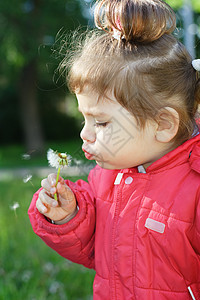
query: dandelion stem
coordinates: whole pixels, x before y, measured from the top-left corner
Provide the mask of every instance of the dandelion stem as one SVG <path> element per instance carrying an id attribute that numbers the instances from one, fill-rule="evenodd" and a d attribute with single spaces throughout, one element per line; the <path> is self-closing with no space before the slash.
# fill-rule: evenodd
<path id="1" fill-rule="evenodd" d="M 55 188 L 57 186 L 58 182 L 61 169 L 59 166 L 57 174 Z M 54 198 L 57 202 L 58 201 L 57 197 L 57 193 L 54 194 Z"/>
<path id="2" fill-rule="evenodd" d="M 56 187 L 58 183 L 58 182 L 61 169 L 59 166 L 56 179 Z"/>

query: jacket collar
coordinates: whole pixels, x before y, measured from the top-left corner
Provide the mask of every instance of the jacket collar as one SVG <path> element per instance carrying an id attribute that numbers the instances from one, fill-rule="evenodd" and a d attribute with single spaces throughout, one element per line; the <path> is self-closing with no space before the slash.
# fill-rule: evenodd
<path id="1" fill-rule="evenodd" d="M 147 173 L 151 172 L 151 173 L 163 171 L 167 169 L 170 169 L 176 166 L 180 165 L 184 163 L 189 162 L 191 169 L 195 170 L 196 172 L 200 173 L 200 134 L 198 134 L 198 135 L 192 138 L 173 150 L 162 157 L 149 166 L 146 170 Z"/>

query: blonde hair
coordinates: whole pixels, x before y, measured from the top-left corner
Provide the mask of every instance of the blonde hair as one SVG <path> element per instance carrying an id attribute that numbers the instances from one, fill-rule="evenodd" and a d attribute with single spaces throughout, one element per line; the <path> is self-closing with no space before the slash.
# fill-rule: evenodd
<path id="1" fill-rule="evenodd" d="M 101 31 L 94 31 L 86 36 L 83 42 L 76 52 L 72 56 L 70 62 L 65 59 L 62 64 L 63 66 L 70 65 L 70 69 L 68 77 L 69 88 L 72 92 L 81 93 L 86 85 L 88 86 L 102 97 L 106 97 L 109 91 L 113 91 L 114 95 L 118 102 L 130 112 L 131 112 L 141 126 L 145 126 L 146 120 L 151 119 L 155 120 L 160 109 L 167 107 L 172 107 L 178 112 L 180 120 L 179 129 L 174 141 L 179 144 L 190 138 L 195 130 L 195 117 L 200 99 L 200 81 L 197 73 L 192 66 L 192 59 L 185 47 L 171 34 L 175 28 L 176 20 L 174 11 L 163 1 L 159 0 L 99 0 L 95 10 L 95 19 L 96 25 L 104 30 Z M 113 37 L 113 33 L 116 29 L 120 36 L 119 41 Z"/>

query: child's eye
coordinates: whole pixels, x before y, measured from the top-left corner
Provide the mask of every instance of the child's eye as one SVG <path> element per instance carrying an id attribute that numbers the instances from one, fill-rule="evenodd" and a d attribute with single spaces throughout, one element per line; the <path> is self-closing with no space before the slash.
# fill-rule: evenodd
<path id="1" fill-rule="evenodd" d="M 95 125 L 95 127 L 106 127 L 107 126 L 109 122 L 96 122 Z"/>

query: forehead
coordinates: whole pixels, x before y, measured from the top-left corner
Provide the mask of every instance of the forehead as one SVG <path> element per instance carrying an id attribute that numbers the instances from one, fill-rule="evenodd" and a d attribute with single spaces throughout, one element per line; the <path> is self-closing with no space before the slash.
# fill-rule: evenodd
<path id="1" fill-rule="evenodd" d="M 76 95 L 78 102 L 78 109 L 81 113 L 89 115 L 97 115 L 99 116 L 110 115 L 111 111 L 114 109 L 120 108 L 121 106 L 116 100 L 114 97 L 100 97 L 97 93 L 88 91 L 80 94 L 76 94 Z"/>

